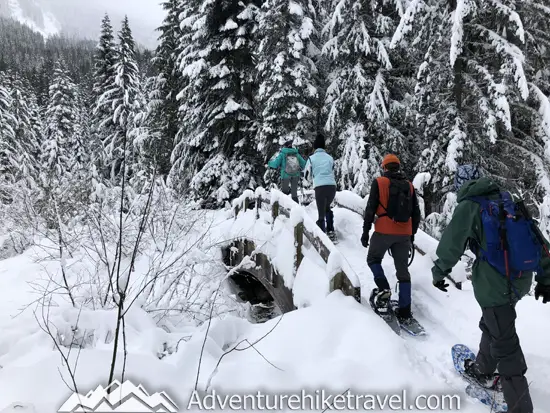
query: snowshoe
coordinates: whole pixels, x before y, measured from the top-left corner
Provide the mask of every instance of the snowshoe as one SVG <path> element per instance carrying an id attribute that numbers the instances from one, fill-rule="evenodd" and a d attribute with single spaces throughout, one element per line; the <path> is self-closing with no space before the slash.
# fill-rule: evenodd
<path id="1" fill-rule="evenodd" d="M 466 346 L 461 344 L 457 344 L 452 347 L 451 351 L 455 368 L 460 375 L 467 381 L 472 384 L 487 390 L 502 393 L 502 388 L 499 374 L 481 374 L 475 370 L 475 363 L 476 355 Z"/>
<path id="2" fill-rule="evenodd" d="M 502 393 L 490 390 L 487 389 L 475 384 L 470 384 L 466 387 L 465 392 L 468 396 L 473 398 L 479 401 L 485 405 L 491 408 L 491 412 L 498 413 L 505 413 L 509 410 L 506 402 Z"/>
<path id="3" fill-rule="evenodd" d="M 397 300 L 391 300 L 390 304 L 393 310 L 396 315 L 398 321 L 401 328 L 409 334 L 413 336 L 422 336 L 427 334 L 423 326 L 415 319 L 410 311 L 407 312 L 407 314 L 402 316 L 399 311 L 399 305 Z"/>
<path id="4" fill-rule="evenodd" d="M 390 304 L 391 290 L 386 290 L 380 291 L 376 288 L 372 290 L 369 300 L 370 305 L 374 312 L 384 320 L 396 334 L 400 335 L 401 330 L 395 314 Z"/>

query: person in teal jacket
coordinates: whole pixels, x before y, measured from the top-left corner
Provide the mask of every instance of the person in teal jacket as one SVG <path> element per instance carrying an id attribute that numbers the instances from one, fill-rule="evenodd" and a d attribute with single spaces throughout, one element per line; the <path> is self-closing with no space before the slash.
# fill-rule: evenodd
<path id="1" fill-rule="evenodd" d="M 331 206 L 336 194 L 336 182 L 334 174 L 334 159 L 325 150 L 325 141 L 323 135 L 318 134 L 314 143 L 315 153 L 308 159 L 305 169 L 306 180 L 312 175 L 318 214 L 317 224 L 331 239 L 335 239 L 334 222 L 334 218 Z"/>
<path id="2" fill-rule="evenodd" d="M 285 143 L 278 156 L 268 162 L 268 167 L 275 169 L 280 169 L 281 179 L 281 189 L 283 193 L 287 195 L 290 193 L 293 200 L 298 204 L 298 185 L 301 174 L 306 164 L 306 162 L 300 154 L 297 149 L 292 147 L 292 140 Z"/>

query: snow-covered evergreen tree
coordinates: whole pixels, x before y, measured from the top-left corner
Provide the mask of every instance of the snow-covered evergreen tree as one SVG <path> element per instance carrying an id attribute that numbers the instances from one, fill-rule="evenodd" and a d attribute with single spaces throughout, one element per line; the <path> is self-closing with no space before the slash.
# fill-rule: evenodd
<path id="1" fill-rule="evenodd" d="M 45 115 L 45 139 L 41 149 L 41 184 L 49 190 L 60 191 L 62 186 L 70 179 L 70 172 L 72 168 L 75 147 L 77 147 L 79 127 L 79 100 L 77 88 L 69 76 L 63 61 L 57 61 L 55 66 L 53 79 L 49 89 L 49 99 Z"/>
<path id="2" fill-rule="evenodd" d="M 521 162 L 515 143 L 513 107 L 524 105 L 529 95 L 529 87 L 525 72 L 525 31 L 521 18 L 515 9 L 518 2 L 494 0 L 457 0 L 442 7 L 441 2 L 429 0 L 417 0 L 410 2 L 394 38 L 394 45 L 406 39 L 424 50 L 425 59 L 419 67 L 416 100 L 420 114 L 420 122 L 425 132 L 418 171 L 433 173 L 429 191 L 432 195 L 427 207 L 429 212 L 440 209 L 450 188 L 451 179 L 460 163 L 476 163 L 495 179 L 507 187 L 522 186 L 516 179 L 521 172 Z"/>
<path id="3" fill-rule="evenodd" d="M 267 160 L 283 143 L 290 140 L 297 146 L 309 143 L 318 129 L 318 104 L 320 93 L 316 80 L 317 68 L 312 57 L 319 46 L 311 41 L 318 35 L 315 31 L 316 9 L 310 0 L 267 0 L 263 2 L 259 30 L 261 36 L 258 52 L 258 62 L 257 66 L 259 83 L 258 97 L 261 119 L 261 125 L 258 137 L 257 148 Z"/>
<path id="4" fill-rule="evenodd" d="M 253 58 L 257 8 L 254 3 L 243 3 L 236 0 L 205 0 L 198 10 L 198 15 L 188 17 L 183 23 L 192 25 L 194 43 L 183 48 L 180 62 L 186 84 L 180 96 L 184 107 L 180 109 L 184 116 L 185 133 L 180 135 L 175 151 L 171 176 L 172 184 L 182 190 L 189 184 L 193 197 L 219 205 L 248 187 L 255 187 L 260 161 L 255 150 L 255 140 L 257 129 L 253 100 L 255 91 L 254 76 L 255 63 Z"/>
<path id="5" fill-rule="evenodd" d="M 166 0 L 161 4 L 166 13 L 166 17 L 158 30 L 160 31 L 159 42 L 153 62 L 158 73 L 154 83 L 154 88 L 150 94 L 150 109 L 152 114 L 151 123 L 152 121 L 151 139 L 147 144 L 147 150 L 158 166 L 158 174 L 165 177 L 170 171 L 170 158 L 180 125 L 179 104 L 177 96 L 183 87 L 182 74 L 179 68 L 178 60 L 180 52 L 180 41 L 182 34 L 180 26 L 180 16 L 182 12 L 183 2 L 179 0 Z"/>
<path id="6" fill-rule="evenodd" d="M 24 79 L 14 74 L 9 74 L 7 77 L 12 98 L 11 113 L 13 116 L 13 122 L 14 140 L 12 145 L 15 150 L 15 159 L 17 163 L 17 175 L 16 180 L 24 179 L 31 185 L 38 178 L 38 165 L 40 146 L 42 140 L 43 126 L 39 107 L 37 102 L 37 98 L 29 83 Z"/>
<path id="7" fill-rule="evenodd" d="M 16 159 L 16 148 L 14 147 L 16 134 L 13 126 L 16 122 L 12 112 L 12 108 L 13 100 L 4 77 L 0 77 L 0 201 L 10 196 L 5 192 L 4 185 L 14 183 L 14 170 L 17 166 Z"/>
<path id="8" fill-rule="evenodd" d="M 136 60 L 135 44 L 127 16 L 123 21 L 119 36 L 119 42 L 114 69 L 115 73 L 114 83 L 103 95 L 100 99 L 104 101 L 111 100 L 113 112 L 113 133 L 105 140 L 105 165 L 110 168 L 109 180 L 113 183 L 121 183 L 120 178 L 127 179 L 132 172 L 131 167 L 134 153 L 131 135 L 134 125 L 135 115 L 140 109 L 140 99 L 139 70 Z"/>
<path id="9" fill-rule="evenodd" d="M 403 131 L 408 128 L 403 113 L 406 109 L 403 100 L 407 95 L 409 86 L 406 81 L 399 84 L 399 79 L 410 65 L 404 58 L 392 60 L 389 48 L 390 41 L 399 22 L 400 2 L 349 0 L 334 1 L 333 14 L 326 28 L 328 38 L 322 51 L 330 60 L 334 69 L 330 75 L 330 81 L 327 89 L 324 108 L 326 119 L 325 129 L 339 142 L 339 174 L 341 187 L 366 195 L 373 178 L 379 175 L 379 165 L 384 154 L 390 151 L 399 155 L 405 165 L 410 165 L 411 158 L 407 144 L 407 138 Z"/>
<path id="10" fill-rule="evenodd" d="M 110 137 L 114 134 L 114 126 L 113 119 L 114 115 L 113 104 L 113 98 L 110 94 L 115 84 L 115 79 L 116 47 L 113 30 L 109 16 L 105 15 L 102 21 L 100 38 L 96 49 L 95 56 L 93 79 L 93 86 L 92 97 L 94 106 L 91 121 L 92 125 L 93 139 L 102 142 L 107 142 Z M 94 162 L 98 167 L 105 168 L 108 177 L 109 166 L 104 164 L 104 159 L 100 156 L 101 152 L 96 150 L 94 153 Z"/>

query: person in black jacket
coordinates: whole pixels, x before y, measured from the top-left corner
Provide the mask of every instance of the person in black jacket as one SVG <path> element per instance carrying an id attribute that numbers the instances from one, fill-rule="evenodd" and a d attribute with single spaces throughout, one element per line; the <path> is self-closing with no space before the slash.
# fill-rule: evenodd
<path id="1" fill-rule="evenodd" d="M 399 284 L 399 306 L 396 312 L 397 317 L 403 322 L 412 317 L 411 310 L 411 282 L 408 266 L 409 253 L 414 241 L 414 237 L 419 227 L 421 215 L 417 197 L 413 186 L 400 170 L 400 162 L 397 156 L 390 154 L 385 157 L 382 163 L 384 174 L 373 181 L 364 217 L 363 232 L 361 239 L 362 244 L 365 248 L 369 247 L 367 258 L 367 262 L 373 274 L 377 287 L 373 291 L 376 307 L 384 307 L 391 296 L 391 289 L 382 267 L 382 260 L 387 251 L 391 251 Z M 369 235 L 373 223 L 376 228 L 369 245 Z M 401 198 L 392 195 L 401 193 Z"/>

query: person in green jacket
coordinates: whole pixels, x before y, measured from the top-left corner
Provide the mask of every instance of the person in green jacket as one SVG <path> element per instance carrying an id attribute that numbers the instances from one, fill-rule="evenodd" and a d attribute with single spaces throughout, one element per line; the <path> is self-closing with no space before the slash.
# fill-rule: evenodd
<path id="1" fill-rule="evenodd" d="M 275 169 L 280 169 L 281 177 L 281 189 L 283 193 L 287 195 L 290 193 L 293 200 L 298 204 L 298 186 L 302 171 L 305 169 L 306 162 L 300 154 L 297 149 L 292 147 L 292 140 L 285 143 L 278 156 L 268 162 L 268 167 Z"/>
<path id="2" fill-rule="evenodd" d="M 516 313 L 515 306 L 520 299 L 529 293 L 533 280 L 533 273 L 524 273 L 518 278 L 512 279 L 512 283 L 485 260 L 478 255 L 473 265 L 471 280 L 475 297 L 482 310 L 482 315 L 479 325 L 482 334 L 477 355 L 475 360 L 466 360 L 464 367 L 466 374 L 485 387 L 500 388 L 508 407 L 508 413 L 533 413 L 533 406 L 526 377 L 527 366 L 515 327 Z M 498 185 L 487 177 L 481 177 L 478 169 L 471 165 L 459 166 L 455 179 L 455 188 L 457 192 L 457 205 L 450 222 L 443 233 L 436 252 L 437 258 L 432 269 L 433 285 L 446 293 L 448 285 L 444 280 L 461 258 L 467 246 L 475 253 L 477 245 L 486 250 L 486 238 L 483 232 L 480 205 L 468 197 L 480 197 L 494 200 L 499 199 L 500 189 Z M 542 255 L 539 272 L 536 277 L 535 300 L 542 296 L 544 304 L 550 301 L 550 259 L 541 245 Z"/>

